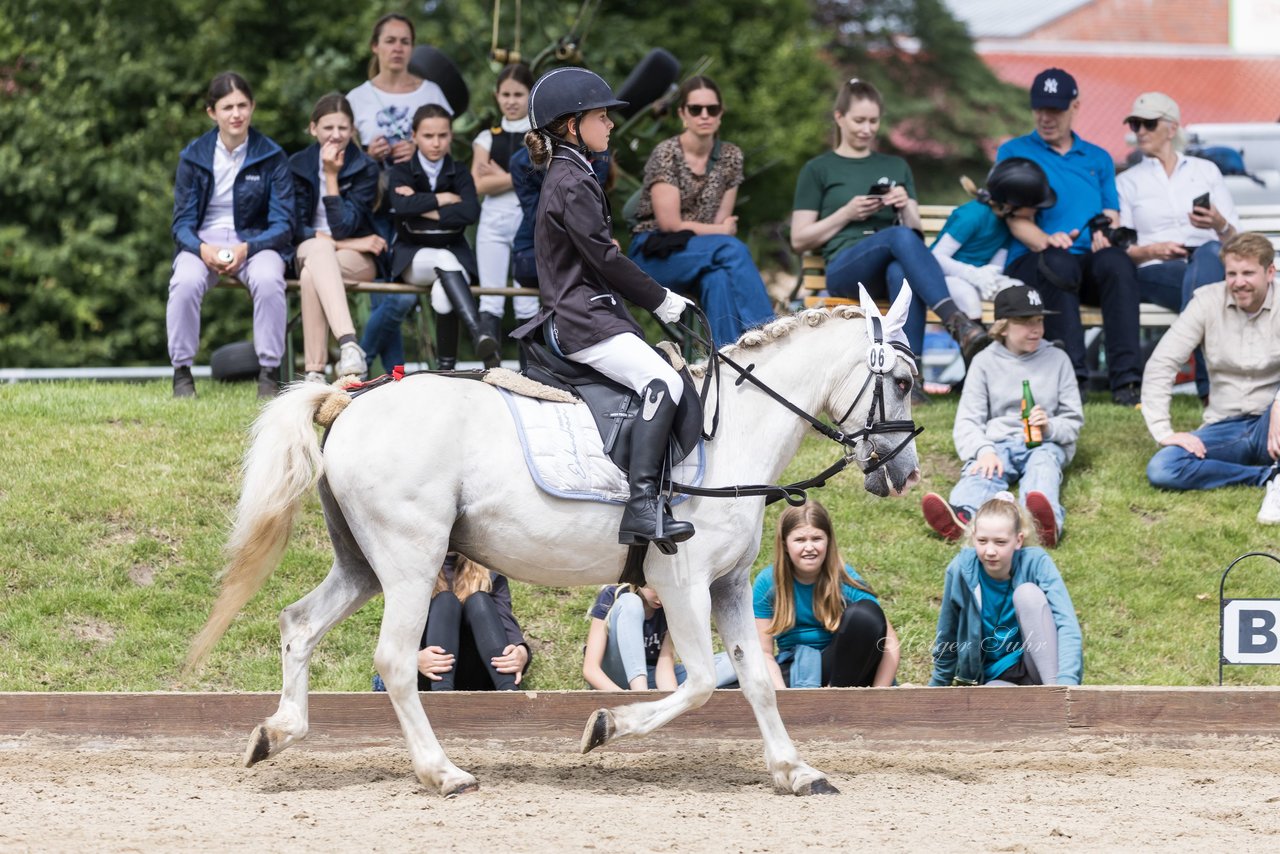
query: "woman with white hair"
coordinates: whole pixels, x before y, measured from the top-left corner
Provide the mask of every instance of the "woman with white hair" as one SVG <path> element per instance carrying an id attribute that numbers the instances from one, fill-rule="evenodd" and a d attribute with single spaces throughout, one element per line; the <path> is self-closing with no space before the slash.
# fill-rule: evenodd
<path id="1" fill-rule="evenodd" d="M 1159 91 L 1140 94 L 1125 121 L 1135 136 L 1144 159 L 1117 177 L 1121 225 L 1136 230 L 1136 242 L 1126 250 L 1137 266 L 1141 298 L 1178 312 L 1190 299 L 1193 291 L 1201 285 L 1224 280 L 1224 270 L 1218 255 L 1222 243 L 1235 234 L 1239 224 L 1232 199 L 1217 166 L 1208 160 L 1184 155 L 1185 140 L 1177 102 Z"/>

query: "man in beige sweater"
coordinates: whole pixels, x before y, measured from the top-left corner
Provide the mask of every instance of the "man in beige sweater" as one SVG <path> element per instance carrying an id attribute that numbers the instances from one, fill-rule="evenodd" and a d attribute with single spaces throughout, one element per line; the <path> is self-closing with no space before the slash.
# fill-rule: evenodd
<path id="1" fill-rule="evenodd" d="M 1276 477 L 1280 455 L 1280 305 L 1275 304 L 1275 251 L 1266 236 L 1247 232 L 1231 239 L 1221 250 L 1226 280 L 1200 288 L 1158 345 L 1145 367 L 1142 389 L 1142 411 L 1152 437 L 1162 446 L 1147 465 L 1147 477 L 1155 487 L 1178 490 L 1198 490 L 1238 484 L 1266 487 L 1257 521 L 1262 524 L 1280 524 L 1280 478 Z M 1202 426 L 1193 432 L 1176 432 L 1171 425 L 1169 405 L 1175 373 L 1199 345 L 1203 350 L 1210 378 L 1210 395 Z"/>

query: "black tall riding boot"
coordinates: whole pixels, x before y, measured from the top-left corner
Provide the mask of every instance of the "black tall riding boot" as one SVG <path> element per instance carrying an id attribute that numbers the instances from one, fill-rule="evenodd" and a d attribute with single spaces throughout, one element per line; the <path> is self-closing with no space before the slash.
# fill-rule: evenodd
<path id="1" fill-rule="evenodd" d="M 627 546 L 651 541 L 663 554 L 676 554 L 678 544 L 694 536 L 694 526 L 688 522 L 676 521 L 670 514 L 665 497 L 660 494 L 660 481 L 677 404 L 671 399 L 665 383 L 654 381 L 643 390 L 640 416 L 632 431 L 629 467 L 630 497 L 625 507 L 619 533 L 619 542 Z"/>
<path id="2" fill-rule="evenodd" d="M 499 363 L 497 357 L 498 341 L 481 328 L 477 305 L 471 294 L 464 274 L 459 271 L 447 271 L 436 268 L 437 277 L 454 309 L 454 313 L 466 328 L 472 340 L 476 356 L 483 361 L 485 367 L 496 367 Z"/>
<path id="3" fill-rule="evenodd" d="M 436 371 L 453 371 L 456 367 L 458 343 L 459 339 L 459 325 L 457 313 L 442 314 L 436 313 L 435 318 L 436 346 Z"/>

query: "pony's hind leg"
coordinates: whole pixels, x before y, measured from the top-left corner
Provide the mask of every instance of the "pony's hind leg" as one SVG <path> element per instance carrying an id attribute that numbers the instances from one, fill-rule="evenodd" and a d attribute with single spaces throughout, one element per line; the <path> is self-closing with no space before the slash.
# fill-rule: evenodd
<path id="1" fill-rule="evenodd" d="M 424 584 L 421 575 L 415 580 L 392 584 L 384 582 L 384 614 L 375 656 L 375 661 L 404 733 L 416 775 L 422 784 L 432 786 L 448 797 L 477 790 L 480 786 L 473 776 L 454 765 L 448 758 L 435 735 L 427 717 L 417 690 L 417 650 L 430 600 L 430 592 L 434 584 L 434 573 L 430 573 L 429 584 Z M 443 553 L 432 563 L 438 569 Z"/>
<path id="2" fill-rule="evenodd" d="M 380 589 L 377 579 L 352 538 L 349 529 L 323 481 L 320 490 L 335 551 L 335 561 L 323 582 L 307 595 L 282 611 L 280 620 L 283 679 L 281 698 L 277 711 L 254 729 L 244 754 L 243 763 L 246 768 L 272 756 L 305 737 L 308 731 L 309 661 L 319 641 L 332 627 L 358 609 Z"/>
<path id="3" fill-rule="evenodd" d="M 776 705 L 776 693 L 766 666 L 752 612 L 748 570 L 743 568 L 717 579 L 710 590 L 712 612 L 725 647 L 733 663 L 744 695 L 750 704 L 760 727 L 764 743 L 766 764 L 776 786 L 779 790 L 801 795 L 838 793 L 825 776 L 802 761 L 785 729 Z"/>
<path id="4" fill-rule="evenodd" d="M 686 679 L 673 693 L 659 700 L 636 703 L 611 709 L 599 709 L 589 718 L 582 737 L 581 747 L 583 754 L 609 741 L 626 736 L 647 734 L 687 711 L 701 706 L 709 699 L 715 687 L 714 666 L 709 623 L 710 603 L 708 592 L 704 586 L 678 587 L 653 583 L 661 599 L 674 646 L 686 668 Z"/>

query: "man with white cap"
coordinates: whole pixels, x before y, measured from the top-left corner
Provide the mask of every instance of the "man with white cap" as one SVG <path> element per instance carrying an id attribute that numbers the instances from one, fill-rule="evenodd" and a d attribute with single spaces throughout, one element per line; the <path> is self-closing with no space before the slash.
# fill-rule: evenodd
<path id="1" fill-rule="evenodd" d="M 1113 245 L 1108 236 L 1120 218 L 1113 160 L 1105 150 L 1080 138 L 1071 128 L 1080 105 L 1076 80 L 1063 69 L 1049 68 L 1037 75 L 1030 89 L 1030 103 L 1036 126 L 1030 134 L 1009 140 L 998 148 L 997 162 L 1012 157 L 1028 157 L 1043 168 L 1058 199 L 1055 205 L 1038 211 L 1035 220 L 1016 218 L 1008 223 L 1016 240 L 1010 249 L 1006 274 L 1038 289 L 1046 307 L 1060 313 L 1046 319 L 1046 338 L 1062 340 L 1083 391 L 1089 378 L 1080 309 L 1081 301 L 1101 307 L 1110 387 L 1114 403 L 1127 406 L 1139 405 L 1142 368 L 1138 317 L 1139 297 L 1135 266 L 1122 249 Z"/>
<path id="2" fill-rule="evenodd" d="M 1185 141 L 1178 104 L 1161 91 L 1140 94 L 1125 120 L 1144 159 L 1117 176 L 1121 225 L 1136 230 L 1137 241 L 1126 250 L 1136 265 L 1141 299 L 1180 312 L 1198 287 L 1224 280 L 1224 267 L 1218 256 L 1223 242 L 1235 234 L 1239 223 L 1234 204 L 1218 167 L 1210 160 L 1183 155 Z M 1197 390 L 1202 398 L 1208 395 L 1208 379 L 1201 356 L 1197 358 Z"/>

